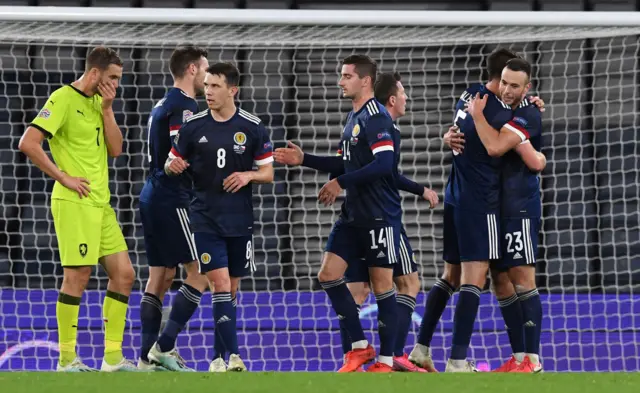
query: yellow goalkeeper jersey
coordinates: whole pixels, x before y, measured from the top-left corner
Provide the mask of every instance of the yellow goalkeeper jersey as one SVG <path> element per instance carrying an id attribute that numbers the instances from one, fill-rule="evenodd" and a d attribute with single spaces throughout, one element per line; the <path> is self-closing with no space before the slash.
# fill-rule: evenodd
<path id="1" fill-rule="evenodd" d="M 108 182 L 107 148 L 104 139 L 104 129 L 102 107 L 102 97 L 97 94 L 93 96 L 88 96 L 71 85 L 66 85 L 53 92 L 42 109 L 30 125 L 46 134 L 54 161 L 60 170 L 71 176 L 85 178 L 90 182 L 89 186 L 91 190 L 88 197 L 80 199 L 77 192 L 68 189 L 56 182 L 53 189 L 52 199 L 59 199 L 94 205 L 101 205 L 108 204 L 110 200 L 110 194 Z"/>

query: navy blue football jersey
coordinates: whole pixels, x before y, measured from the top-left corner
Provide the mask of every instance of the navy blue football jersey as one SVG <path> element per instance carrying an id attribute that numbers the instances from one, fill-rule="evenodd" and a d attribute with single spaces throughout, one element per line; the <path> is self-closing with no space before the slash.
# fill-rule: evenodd
<path id="1" fill-rule="evenodd" d="M 184 176 L 167 176 L 164 171 L 164 165 L 172 146 L 172 141 L 180 128 L 193 114 L 198 112 L 198 103 L 179 88 L 171 88 L 164 97 L 154 107 L 148 119 L 148 135 L 147 152 L 149 164 L 149 179 L 140 196 L 140 201 L 149 202 L 153 196 L 167 201 L 174 200 L 189 200 L 190 180 Z"/>
<path id="2" fill-rule="evenodd" d="M 511 150 L 503 156 L 502 177 L 502 217 L 541 217 L 541 206 L 540 183 L 538 174 L 529 169 L 515 150 Z M 525 99 L 513 113 L 513 118 L 504 126 L 519 135 L 524 143 L 531 143 L 536 150 L 540 152 L 541 144 L 542 118 L 540 110 L 535 105 L 531 104 Z"/>
<path id="3" fill-rule="evenodd" d="M 465 103 L 470 101 L 478 92 L 482 96 L 489 94 L 486 106 L 483 113 L 489 124 L 498 131 L 512 118 L 512 109 L 482 84 L 477 84 L 466 89 L 456 104 L 454 123 L 464 135 L 465 140 L 464 151 L 460 154 L 454 154 L 453 163 L 445 193 L 445 202 L 461 209 L 482 213 L 490 213 L 499 211 L 500 205 L 500 169 L 501 159 L 489 156 L 477 133 L 473 119 L 465 110 Z"/>
<path id="4" fill-rule="evenodd" d="M 253 217 L 252 188 L 251 183 L 232 194 L 223 189 L 223 180 L 233 173 L 251 171 L 255 165 L 265 165 L 273 162 L 272 152 L 273 148 L 268 134 L 260 119 L 256 116 L 238 108 L 234 116 L 226 122 L 216 122 L 208 109 L 193 116 L 183 125 L 175 139 L 175 144 L 170 156 L 177 156 L 186 160 L 190 165 L 188 170 L 192 178 L 195 195 L 191 205 L 191 225 L 194 232 L 207 232 L 229 237 L 251 235 L 253 227 Z"/>
<path id="5" fill-rule="evenodd" d="M 342 206 L 341 218 L 348 223 L 357 226 L 400 225 L 402 216 L 401 202 L 397 184 L 398 173 L 397 169 L 400 149 L 399 144 L 399 132 L 394 128 L 394 124 L 386 108 L 374 99 L 370 99 L 358 112 L 349 112 L 340 143 L 339 154 L 343 157 L 344 173 L 348 174 L 364 167 L 375 160 L 374 155 L 380 152 L 387 151 L 395 152 L 395 163 L 391 174 L 377 179 L 369 184 L 347 187 L 345 201 Z"/>

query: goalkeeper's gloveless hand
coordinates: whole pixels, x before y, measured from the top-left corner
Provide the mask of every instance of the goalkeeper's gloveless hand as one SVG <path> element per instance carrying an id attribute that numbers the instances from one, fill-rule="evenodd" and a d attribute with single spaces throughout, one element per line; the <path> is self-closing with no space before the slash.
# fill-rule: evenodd
<path id="1" fill-rule="evenodd" d="M 91 191 L 89 185 L 90 183 L 88 179 L 77 177 L 73 177 L 69 175 L 65 174 L 60 181 L 63 186 L 73 191 L 76 191 L 81 199 L 88 196 Z"/>
<path id="2" fill-rule="evenodd" d="M 116 89 L 112 82 L 101 83 L 98 85 L 98 90 L 102 98 L 102 106 L 103 110 L 106 109 L 110 109 L 115 98 L 116 94 Z"/>

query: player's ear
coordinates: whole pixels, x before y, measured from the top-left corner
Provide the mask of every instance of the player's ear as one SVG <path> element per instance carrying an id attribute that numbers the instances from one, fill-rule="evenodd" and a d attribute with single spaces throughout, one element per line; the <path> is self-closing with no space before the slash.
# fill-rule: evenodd
<path id="1" fill-rule="evenodd" d="M 237 94 L 239 90 L 240 89 L 236 86 L 231 86 L 230 91 L 232 97 L 235 97 Z"/>
<path id="2" fill-rule="evenodd" d="M 392 105 L 392 107 L 396 105 L 397 100 L 396 96 L 390 96 L 389 99 L 389 103 L 391 107 Z"/>
<path id="3" fill-rule="evenodd" d="M 99 79 L 100 75 L 98 68 L 94 67 L 87 72 L 89 78 L 95 80 Z"/>

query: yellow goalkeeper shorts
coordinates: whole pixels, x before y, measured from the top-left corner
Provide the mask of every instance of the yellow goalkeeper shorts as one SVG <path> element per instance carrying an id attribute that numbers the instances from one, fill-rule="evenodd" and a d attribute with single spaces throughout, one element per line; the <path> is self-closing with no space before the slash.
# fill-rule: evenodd
<path id="1" fill-rule="evenodd" d="M 97 206 L 58 199 L 52 199 L 52 212 L 62 266 L 91 266 L 96 265 L 101 257 L 128 250 L 127 246 L 113 208 L 109 205 Z"/>

